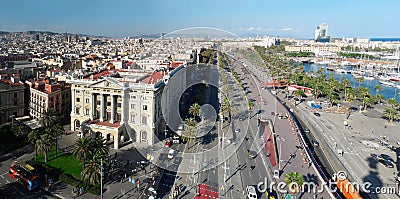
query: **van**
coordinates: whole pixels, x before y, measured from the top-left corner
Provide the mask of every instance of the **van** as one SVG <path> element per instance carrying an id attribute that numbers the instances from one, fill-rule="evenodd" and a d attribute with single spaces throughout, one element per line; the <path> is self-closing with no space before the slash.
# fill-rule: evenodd
<path id="1" fill-rule="evenodd" d="M 178 136 L 173 136 L 172 141 L 172 143 L 177 144 L 181 143 L 180 142 L 180 137 Z"/>

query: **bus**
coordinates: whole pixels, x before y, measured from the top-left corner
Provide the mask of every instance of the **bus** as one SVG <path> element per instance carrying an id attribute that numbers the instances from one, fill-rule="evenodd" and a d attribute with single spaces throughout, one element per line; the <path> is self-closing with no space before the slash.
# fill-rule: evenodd
<path id="1" fill-rule="evenodd" d="M 40 183 L 40 179 L 38 174 L 34 172 L 35 170 L 33 167 L 27 164 L 28 168 L 18 165 L 11 166 L 9 169 L 9 176 L 13 179 L 21 184 L 30 191 L 35 189 L 39 187 Z"/>

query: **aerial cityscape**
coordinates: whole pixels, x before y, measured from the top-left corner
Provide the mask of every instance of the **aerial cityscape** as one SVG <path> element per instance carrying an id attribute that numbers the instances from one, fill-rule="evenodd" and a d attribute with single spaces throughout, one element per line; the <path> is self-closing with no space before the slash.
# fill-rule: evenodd
<path id="1" fill-rule="evenodd" d="M 77 1 L 55 2 L 46 0 L 35 2 L 18 0 L 3 2 L 0 25 L 0 199 L 33 198 L 68 199 L 72 198 L 91 199 L 302 199 L 392 199 L 400 197 L 400 95 L 400 31 L 396 14 L 400 1 L 373 2 L 340 0 L 334 3 L 293 1 L 208 1 L 196 2 L 183 0 L 169 1 Z"/>

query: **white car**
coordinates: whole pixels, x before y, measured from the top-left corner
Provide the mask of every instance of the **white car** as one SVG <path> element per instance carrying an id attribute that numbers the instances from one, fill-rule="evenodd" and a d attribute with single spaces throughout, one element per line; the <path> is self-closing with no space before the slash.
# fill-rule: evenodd
<path id="1" fill-rule="evenodd" d="M 253 186 L 248 185 L 247 187 L 246 185 L 247 198 L 250 199 L 257 199 L 257 195 L 255 187 Z"/>
<path id="2" fill-rule="evenodd" d="M 240 131 L 239 127 L 238 129 L 237 127 L 234 131 L 235 133 L 239 133 Z"/>
<path id="3" fill-rule="evenodd" d="M 168 153 L 168 158 L 171 159 L 174 157 L 175 151 L 172 149 L 170 149 Z"/>

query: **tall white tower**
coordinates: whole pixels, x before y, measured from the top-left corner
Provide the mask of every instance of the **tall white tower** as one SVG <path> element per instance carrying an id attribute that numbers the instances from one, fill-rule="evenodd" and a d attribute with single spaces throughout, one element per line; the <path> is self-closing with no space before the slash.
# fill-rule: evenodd
<path id="1" fill-rule="evenodd" d="M 320 38 L 323 38 L 328 36 L 328 25 L 325 23 L 321 23 L 323 24 L 318 25 L 315 31 L 315 34 L 314 39 L 317 40 Z"/>

